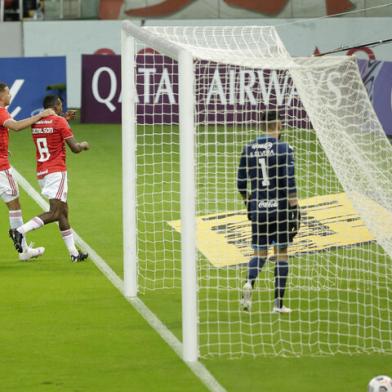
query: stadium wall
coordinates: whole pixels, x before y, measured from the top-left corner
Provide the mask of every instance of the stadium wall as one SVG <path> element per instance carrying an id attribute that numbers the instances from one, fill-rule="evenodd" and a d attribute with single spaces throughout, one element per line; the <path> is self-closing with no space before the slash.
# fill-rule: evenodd
<path id="1" fill-rule="evenodd" d="M 81 56 L 84 54 L 92 54 L 100 49 L 107 48 L 118 53 L 120 49 L 120 41 L 121 21 L 64 21 L 60 22 L 56 21 L 36 22 L 24 22 L 24 55 L 33 57 L 36 56 L 58 56 L 65 55 L 67 59 L 67 95 L 69 106 L 79 108 L 81 103 Z M 61 37 L 61 41 L 53 39 L 53 32 L 56 32 L 56 36 Z"/>
<path id="2" fill-rule="evenodd" d="M 115 0 L 100 0 L 99 15 L 101 19 L 123 19 L 128 17 L 137 18 L 170 18 L 177 19 L 182 18 L 186 19 L 237 18 L 258 18 L 268 16 L 298 18 L 306 18 L 345 13 L 350 13 L 341 17 L 376 16 L 392 16 L 392 7 L 378 7 L 386 4 L 384 0 L 263 0 L 252 1 L 246 0 L 170 0 Z"/>
<path id="3" fill-rule="evenodd" d="M 25 56 L 52 56 L 67 55 L 67 92 L 68 102 L 71 107 L 81 107 L 81 55 L 86 54 L 103 53 L 120 54 L 120 29 L 121 21 L 64 21 L 60 22 L 24 22 L 24 28 L 23 35 Z M 322 52 L 339 47 L 343 44 L 352 45 L 374 41 L 389 37 L 391 18 L 368 18 L 335 18 L 311 20 L 299 23 L 292 19 L 258 19 L 174 20 L 154 20 L 146 21 L 146 25 L 172 24 L 177 25 L 246 25 L 253 24 L 276 25 L 279 33 L 292 56 L 308 56 L 313 54 L 316 49 Z M 366 58 L 373 57 L 380 60 L 387 60 L 392 61 L 392 43 L 372 48 L 367 48 L 357 53 L 359 57 Z M 61 46 L 53 37 L 53 30 L 61 39 Z"/>
<path id="4" fill-rule="evenodd" d="M 7 38 L 0 41 L 0 57 L 37 56 L 67 56 L 67 95 L 69 106 L 74 107 L 81 107 L 81 54 L 107 53 L 112 54 L 119 53 L 120 47 L 120 27 L 121 21 L 76 21 L 50 22 L 36 22 L 18 22 L 0 23 L 0 35 Z M 293 23 L 296 21 L 285 19 L 252 19 L 251 22 L 277 25 L 278 31 L 291 54 L 295 56 L 309 56 L 317 49 L 322 52 L 341 46 L 342 44 L 353 45 L 366 42 L 376 41 L 383 38 L 389 38 L 388 34 L 391 18 L 371 18 L 334 18 L 309 21 L 305 23 Z M 145 21 L 147 25 L 172 23 L 178 25 L 191 23 L 196 25 L 201 24 L 240 25 L 249 24 L 250 20 L 176 20 L 170 21 L 166 20 Z M 372 58 L 392 61 L 391 43 L 371 48 L 365 48 L 356 54 L 361 58 Z M 52 39 L 52 33 L 55 29 L 62 38 L 62 44 L 58 45 L 57 41 Z"/>
<path id="5" fill-rule="evenodd" d="M 23 55 L 22 36 L 22 23 L 18 22 L 13 22 L 11 23 L 0 23 L 0 58 L 5 57 L 18 57 Z"/>

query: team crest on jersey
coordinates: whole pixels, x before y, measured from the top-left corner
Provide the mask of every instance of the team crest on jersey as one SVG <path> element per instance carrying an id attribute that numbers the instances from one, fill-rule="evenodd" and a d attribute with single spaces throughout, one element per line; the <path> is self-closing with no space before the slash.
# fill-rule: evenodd
<path id="1" fill-rule="evenodd" d="M 37 120 L 36 124 L 52 124 L 53 122 L 53 120 L 45 120 L 43 119 L 38 121 Z"/>

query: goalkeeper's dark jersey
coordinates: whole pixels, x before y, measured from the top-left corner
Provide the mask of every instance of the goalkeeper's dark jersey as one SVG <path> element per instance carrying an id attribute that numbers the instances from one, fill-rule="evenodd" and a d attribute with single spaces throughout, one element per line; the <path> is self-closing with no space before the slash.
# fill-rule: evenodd
<path id="1" fill-rule="evenodd" d="M 237 182 L 238 191 L 245 197 L 248 193 L 248 183 L 250 187 L 250 197 L 248 201 L 248 211 L 253 217 L 255 213 L 269 213 L 288 209 L 288 197 L 290 193 L 296 193 L 296 188 L 294 166 L 294 158 L 293 149 L 289 144 L 266 135 L 258 138 L 254 141 L 244 147 L 241 157 L 238 171 Z"/>

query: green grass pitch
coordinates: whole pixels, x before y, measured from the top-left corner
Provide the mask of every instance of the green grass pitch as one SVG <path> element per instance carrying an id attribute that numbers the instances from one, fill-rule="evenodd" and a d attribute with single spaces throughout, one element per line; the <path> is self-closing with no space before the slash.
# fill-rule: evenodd
<path id="1" fill-rule="evenodd" d="M 0 336 L 0 390 L 10 391 L 206 391 L 202 384 L 94 266 L 91 262 L 76 266 L 70 262 L 56 226 L 51 225 L 29 235 L 29 240 L 46 247 L 45 256 L 32 263 L 20 263 L 17 259 L 11 243 L 7 237 L 8 219 L 6 208 L 2 203 L 0 215 L 1 240 L 0 253 L 0 307 L 1 311 Z M 122 271 L 121 183 L 121 131 L 118 125 L 83 125 L 74 123 L 73 128 L 78 139 L 90 141 L 91 151 L 77 156 L 68 152 L 70 221 L 73 227 L 109 264 L 121 277 Z M 377 374 L 392 374 L 391 355 L 342 355 L 319 357 L 216 359 L 202 360 L 208 369 L 228 391 L 265 391 L 288 390 L 294 392 L 366 391 L 367 382 Z M 148 292 L 140 297 L 177 337 L 181 337 L 181 298 L 177 288 L 165 291 Z M 34 148 L 28 131 L 11 135 L 11 162 L 37 189 L 34 166 Z M 39 207 L 22 191 L 21 198 L 25 220 L 40 212 Z"/>

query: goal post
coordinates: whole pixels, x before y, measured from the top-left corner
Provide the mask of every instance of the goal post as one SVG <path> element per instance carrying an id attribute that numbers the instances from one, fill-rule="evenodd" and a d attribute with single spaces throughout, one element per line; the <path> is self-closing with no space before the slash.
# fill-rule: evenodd
<path id="1" fill-rule="evenodd" d="M 124 290 L 125 296 L 148 295 L 173 298 L 169 314 L 182 314 L 183 357 L 187 361 L 217 356 L 234 357 L 325 355 L 367 353 L 392 353 L 392 235 L 392 148 L 375 114 L 360 76 L 355 59 L 348 57 L 292 58 L 272 26 L 198 27 L 138 27 L 127 21 L 123 23 L 122 36 Z M 277 109 L 283 120 L 282 140 L 294 148 L 297 188 L 302 217 L 301 229 L 289 249 L 289 270 L 285 302 L 294 311 L 289 315 L 272 314 L 276 258 L 270 252 L 252 291 L 252 308 L 250 312 L 241 311 L 240 302 L 251 256 L 251 226 L 237 189 L 237 172 L 243 147 L 258 140 L 265 129 L 261 113 Z M 175 307 L 181 297 L 181 310 Z"/>
<path id="2" fill-rule="evenodd" d="M 181 220 L 183 229 L 181 235 L 182 306 L 183 358 L 187 361 L 196 361 L 198 357 L 197 322 L 197 281 L 196 258 L 196 225 L 195 218 L 196 214 L 195 163 L 195 142 L 194 111 L 194 80 L 193 59 L 192 54 L 184 50 L 180 50 L 178 59 L 179 95 L 180 104 L 179 106 L 180 134 L 180 158 Z"/>
<path id="3" fill-rule="evenodd" d="M 195 164 L 194 123 L 193 58 L 190 52 L 178 46 L 161 42 L 155 37 L 147 34 L 141 29 L 128 22 L 124 22 L 122 30 L 122 96 L 123 174 L 124 264 L 124 294 L 132 297 L 137 295 L 137 256 L 136 189 L 137 185 L 136 178 L 136 134 L 135 127 L 137 127 L 136 110 L 135 64 L 134 39 L 138 39 L 167 55 L 173 57 L 178 63 L 178 74 L 179 82 L 178 95 L 180 103 L 179 108 L 180 157 L 180 189 L 181 219 L 183 231 L 181 236 L 182 318 L 183 354 L 184 361 L 195 362 L 198 357 L 197 330 L 197 289 L 196 256 L 195 207 Z"/>
<path id="4" fill-rule="evenodd" d="M 134 57 L 134 38 L 123 29 L 121 30 L 121 51 L 122 55 L 121 60 L 122 96 L 122 195 L 123 243 L 123 265 L 124 287 L 124 295 L 131 298 L 136 297 L 138 292 L 137 281 L 137 236 L 136 213 L 136 145 L 135 94 L 136 89 L 135 84 L 135 65 L 132 60 Z"/>

